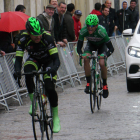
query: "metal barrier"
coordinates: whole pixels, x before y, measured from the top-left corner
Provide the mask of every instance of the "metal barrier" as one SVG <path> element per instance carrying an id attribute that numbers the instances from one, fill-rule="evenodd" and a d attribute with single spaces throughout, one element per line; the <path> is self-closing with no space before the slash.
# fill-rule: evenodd
<path id="1" fill-rule="evenodd" d="M 11 64 L 6 60 L 6 58 L 7 54 L 5 57 L 0 57 L 0 104 L 6 107 L 8 111 L 9 109 L 7 102 L 7 99 L 12 98 L 15 100 L 17 100 L 21 106 L 22 102 L 21 97 L 20 97 L 18 92 L 16 86 L 13 76 L 9 68 L 11 68 L 8 66 L 8 62 L 11 67 Z"/>
<path id="2" fill-rule="evenodd" d="M 57 46 L 60 60 L 61 64 L 57 72 L 57 78 L 56 87 L 60 87 L 60 88 L 64 89 L 64 83 L 68 83 L 69 84 L 73 87 L 75 87 L 75 82 L 77 81 L 80 85 L 81 83 L 80 78 L 85 77 L 84 70 L 84 63 L 82 67 L 79 64 L 79 56 L 77 53 L 77 42 L 69 42 L 67 46 L 68 47 L 63 48 L 58 45 Z M 21 106 L 22 102 L 21 96 L 22 96 L 28 93 L 24 91 L 27 91 L 24 77 L 22 77 L 21 82 L 21 87 L 17 84 L 13 77 L 14 69 L 15 53 L 9 53 L 11 54 L 7 54 L 3 57 L 0 57 L 0 104 L 4 106 L 9 110 L 8 104 L 7 103 L 7 99 L 12 98 L 18 101 Z M 115 36 L 117 37 L 112 37 L 110 38 L 115 50 L 113 54 L 108 58 L 107 63 L 107 68 L 108 72 L 111 76 L 113 75 L 113 71 L 117 71 L 117 74 L 120 67 L 125 68 L 125 48 L 131 38 L 132 37 L 126 38 L 122 36 Z M 23 60 L 22 67 L 28 57 L 28 52 L 24 52 Z M 83 48 L 84 49 L 88 41 L 84 41 Z M 22 72 L 23 72 L 23 68 L 22 68 Z"/>

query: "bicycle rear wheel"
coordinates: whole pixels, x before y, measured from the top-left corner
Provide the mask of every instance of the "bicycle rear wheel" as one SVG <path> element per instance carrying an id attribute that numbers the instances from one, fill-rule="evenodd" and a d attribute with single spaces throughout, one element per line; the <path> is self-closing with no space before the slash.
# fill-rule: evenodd
<path id="1" fill-rule="evenodd" d="M 32 120 L 33 132 L 35 140 L 39 139 L 43 140 L 44 138 L 44 118 L 43 107 L 42 98 L 39 94 L 39 93 L 36 92 L 35 91 L 33 100 L 32 105 Z M 38 105 L 38 109 L 37 107 Z"/>
<path id="2" fill-rule="evenodd" d="M 100 78 L 99 87 L 98 85 L 98 90 L 97 103 L 97 107 L 99 111 L 101 107 L 102 96 L 103 92 L 103 86 L 102 88 L 103 84 L 102 86 L 102 80 Z"/>
<path id="3" fill-rule="evenodd" d="M 91 112 L 94 113 L 96 104 L 96 87 L 95 74 L 95 70 L 92 70 L 91 73 L 90 87 L 90 104 Z"/>

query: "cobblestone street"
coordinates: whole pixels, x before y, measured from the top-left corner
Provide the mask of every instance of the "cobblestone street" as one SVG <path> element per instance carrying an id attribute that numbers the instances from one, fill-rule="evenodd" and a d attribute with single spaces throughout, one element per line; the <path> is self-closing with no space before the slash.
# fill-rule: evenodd
<path id="1" fill-rule="evenodd" d="M 108 78 L 108 85 L 110 93 L 109 97 L 106 99 L 102 99 L 101 111 L 100 109 L 98 112 L 97 107 L 94 114 L 91 113 L 90 108 L 89 96 L 83 92 L 85 87 L 85 81 L 82 81 L 82 85 L 77 84 L 75 88 L 70 88 L 72 87 L 65 88 L 64 92 L 58 92 L 59 98 L 59 115 L 61 123 L 61 130 L 59 133 L 55 134 L 53 140 L 140 140 L 140 92 L 128 93 L 126 87 L 125 73 L 121 73 L 121 74 L 113 76 Z M 33 140 L 32 124 L 30 115 L 28 115 L 29 105 L 30 105 L 29 98 L 23 98 L 24 105 L 21 106 L 17 105 L 11 106 L 13 109 L 9 112 L 0 110 L 0 140 Z"/>

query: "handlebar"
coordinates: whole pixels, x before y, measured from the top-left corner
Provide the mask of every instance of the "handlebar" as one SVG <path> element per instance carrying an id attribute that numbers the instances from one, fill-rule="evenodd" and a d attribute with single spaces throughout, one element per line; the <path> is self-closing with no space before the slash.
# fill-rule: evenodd
<path id="1" fill-rule="evenodd" d="M 87 54 L 82 54 L 78 55 L 80 56 L 79 63 L 81 67 L 82 65 L 82 58 L 83 60 L 82 56 L 86 56 L 87 58 L 88 59 L 97 59 L 95 58 L 102 59 L 106 59 L 108 57 L 104 54 L 98 55 L 99 56 L 95 55 L 95 51 L 93 51 L 91 56 L 87 56 L 85 55 Z"/>

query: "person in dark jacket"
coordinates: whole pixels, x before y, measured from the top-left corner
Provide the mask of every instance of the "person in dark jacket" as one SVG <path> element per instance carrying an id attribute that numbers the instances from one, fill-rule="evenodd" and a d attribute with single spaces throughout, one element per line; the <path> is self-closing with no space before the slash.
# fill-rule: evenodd
<path id="1" fill-rule="evenodd" d="M 11 41 L 11 33 L 0 31 L 0 50 L 5 51 L 3 52 L 8 53 L 15 52 L 16 51 L 15 47 L 16 46 L 12 44 Z"/>
<path id="2" fill-rule="evenodd" d="M 121 35 L 123 31 L 123 30 L 131 28 L 132 30 L 133 28 L 135 23 L 134 18 L 132 14 L 128 9 L 128 5 L 127 1 L 123 1 L 122 4 L 122 9 L 118 10 L 117 13 L 117 18 L 118 24 L 117 22 L 118 26 L 118 35 Z"/>
<path id="3" fill-rule="evenodd" d="M 109 37 L 114 36 L 115 36 L 114 30 L 115 32 L 117 28 L 116 24 L 117 26 L 117 20 L 116 13 L 114 8 L 111 8 L 111 4 L 112 4 L 110 0 L 106 0 L 104 6 L 105 4 L 105 7 L 109 8 L 109 20 L 110 24 L 109 25 Z M 103 7 L 102 6 L 102 8 L 103 8 Z"/>
<path id="4" fill-rule="evenodd" d="M 95 3 L 95 9 L 92 10 L 90 14 L 94 14 L 98 16 L 101 15 L 102 15 L 101 10 L 101 3 L 97 3 L 99 2 Z"/>
<path id="5" fill-rule="evenodd" d="M 137 10 L 135 8 L 137 3 L 136 0 L 132 0 L 130 1 L 130 5 L 128 9 L 130 11 L 131 11 L 133 16 L 135 20 L 135 23 L 133 28 L 135 29 L 137 24 L 139 20 L 139 14 Z"/>
<path id="6" fill-rule="evenodd" d="M 60 45 L 61 47 L 65 47 L 67 43 L 66 34 L 66 26 L 64 18 L 64 14 L 66 11 L 66 3 L 62 2 L 60 2 L 57 7 L 56 10 L 56 11 L 53 16 L 55 22 L 54 27 L 54 35 L 56 43 Z"/>
<path id="7" fill-rule="evenodd" d="M 44 30 L 49 32 L 54 39 L 54 18 L 52 17 L 54 13 L 55 7 L 52 5 L 47 5 L 44 13 L 41 14 L 37 16 L 37 19 L 41 21 L 44 27 Z"/>
<path id="8" fill-rule="evenodd" d="M 106 30 L 109 35 L 109 16 L 108 18 L 109 12 L 109 8 L 105 7 L 102 9 L 102 15 L 98 16 L 99 22 L 99 24 L 103 26 Z"/>
<path id="9" fill-rule="evenodd" d="M 72 41 L 76 40 L 75 35 L 74 26 L 74 22 L 72 16 L 73 15 L 75 11 L 75 7 L 73 3 L 71 3 L 67 5 L 67 10 L 64 16 L 65 21 L 66 25 L 67 37 L 68 42 L 72 42 Z"/>

